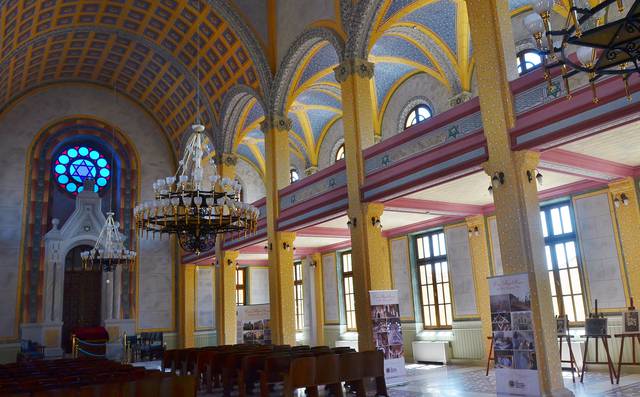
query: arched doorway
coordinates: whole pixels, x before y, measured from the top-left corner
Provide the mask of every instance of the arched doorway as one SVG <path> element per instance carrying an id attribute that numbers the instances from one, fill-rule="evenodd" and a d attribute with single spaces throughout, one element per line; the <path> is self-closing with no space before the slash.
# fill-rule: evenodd
<path id="1" fill-rule="evenodd" d="M 84 267 L 79 253 L 92 249 L 93 247 L 82 245 L 75 247 L 68 252 L 65 258 L 65 266 L 64 283 L 62 341 L 62 346 L 65 352 L 71 353 L 71 331 L 77 327 L 92 327 L 101 325 L 101 315 L 102 271 L 96 267 Z"/>

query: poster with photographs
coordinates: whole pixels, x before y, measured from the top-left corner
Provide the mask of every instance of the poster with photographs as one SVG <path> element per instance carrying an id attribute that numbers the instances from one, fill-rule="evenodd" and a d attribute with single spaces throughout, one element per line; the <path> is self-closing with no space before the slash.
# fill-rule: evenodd
<path id="1" fill-rule="evenodd" d="M 397 290 L 379 290 L 370 292 L 371 311 L 373 324 L 373 336 L 377 349 L 384 352 L 385 380 L 389 386 L 407 383 L 406 376 L 402 329 L 400 317 L 399 298 Z"/>
<path id="2" fill-rule="evenodd" d="M 565 315 L 561 317 L 556 317 L 556 325 L 557 335 L 567 335 L 568 333 L 568 319 Z"/>
<path id="3" fill-rule="evenodd" d="M 529 281 L 527 273 L 489 277 L 491 319 L 492 325 L 496 374 L 496 389 L 498 394 L 524 395 L 539 396 L 539 383 L 531 308 Z"/>
<path id="4" fill-rule="evenodd" d="M 253 305 L 237 306 L 237 343 L 256 344 L 260 344 L 264 345 L 271 344 L 270 311 L 270 304 L 262 304 L 258 305 Z"/>
<path id="5" fill-rule="evenodd" d="M 598 336 L 607 335 L 607 318 L 599 317 L 593 318 L 587 318 L 585 321 L 585 332 L 587 336 Z"/>
<path id="6" fill-rule="evenodd" d="M 640 332 L 639 318 L 639 314 L 637 310 L 631 310 L 624 312 L 624 333 L 636 333 Z"/>

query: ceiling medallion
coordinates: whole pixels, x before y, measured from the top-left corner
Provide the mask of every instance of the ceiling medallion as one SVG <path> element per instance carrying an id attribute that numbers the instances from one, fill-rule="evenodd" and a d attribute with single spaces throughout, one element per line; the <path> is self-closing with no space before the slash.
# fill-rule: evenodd
<path id="1" fill-rule="evenodd" d="M 100 269 L 105 272 L 110 272 L 118 266 L 122 266 L 124 269 L 128 269 L 135 261 L 137 255 L 135 251 L 127 250 L 124 245 L 124 240 L 119 231 L 119 223 L 114 221 L 114 212 L 108 212 L 107 217 L 96 242 L 93 249 L 85 251 L 80 254 L 84 268 Z"/>
<path id="2" fill-rule="evenodd" d="M 543 57 L 545 72 L 545 79 L 551 84 L 549 69 L 557 67 L 561 68 L 567 94 L 570 98 L 569 77 L 581 72 L 588 73 L 589 79 L 593 94 L 593 102 L 598 103 L 595 84 L 598 79 L 607 75 L 620 75 L 624 82 L 627 98 L 630 99 L 628 77 L 635 72 L 640 72 L 638 61 L 640 57 L 640 0 L 636 0 L 630 8 L 626 15 L 616 20 L 612 20 L 614 11 L 622 15 L 624 9 L 623 0 L 602 0 L 599 4 L 589 8 L 576 6 L 576 0 L 570 0 L 571 6 L 567 22 L 562 30 L 553 30 L 551 24 L 551 16 L 554 0 L 531 0 L 534 13 L 524 18 L 525 27 L 533 36 L 536 41 L 538 49 Z M 608 10 L 615 2 L 617 10 Z M 604 24 L 605 18 L 612 21 Z M 541 39 L 546 35 L 546 43 Z M 575 49 L 575 58 L 572 54 Z"/>
<path id="3" fill-rule="evenodd" d="M 255 233 L 259 210 L 251 205 L 240 201 L 241 186 L 239 181 L 219 176 L 213 158 L 207 167 L 208 181 L 205 181 L 205 170 L 202 166 L 205 153 L 204 126 L 196 123 L 192 128 L 194 132 L 190 138 L 176 174 L 156 181 L 153 185 L 156 198 L 144 202 L 135 207 L 134 212 L 137 229 L 140 235 L 153 238 L 164 235 L 176 235 L 182 248 L 197 255 L 214 248 L 217 235 L 230 232 L 241 233 Z"/>

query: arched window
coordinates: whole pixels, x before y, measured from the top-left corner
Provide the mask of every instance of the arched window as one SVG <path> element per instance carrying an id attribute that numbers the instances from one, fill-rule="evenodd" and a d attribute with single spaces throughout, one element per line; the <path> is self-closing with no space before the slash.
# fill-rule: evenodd
<path id="1" fill-rule="evenodd" d="M 291 168 L 290 171 L 290 183 L 293 183 L 299 180 L 299 175 L 296 169 L 295 168 Z"/>
<path id="2" fill-rule="evenodd" d="M 341 160 L 344 159 L 345 155 L 344 144 L 341 144 L 338 149 L 335 156 L 335 161 Z"/>
<path id="3" fill-rule="evenodd" d="M 103 154 L 98 150 L 88 145 L 75 145 L 65 148 L 55 156 L 52 166 L 53 167 L 54 179 L 60 187 L 71 194 L 75 195 L 83 190 L 83 183 L 85 179 L 90 178 L 95 180 L 94 192 L 98 192 L 104 189 L 108 184 L 111 178 L 111 168 L 109 163 Z"/>
<path id="4" fill-rule="evenodd" d="M 519 75 L 523 75 L 531 71 L 536 69 L 541 66 L 542 62 L 542 58 L 540 54 L 536 50 L 532 49 L 528 49 L 522 51 L 518 53 L 517 58 L 517 67 Z"/>
<path id="5" fill-rule="evenodd" d="M 421 104 L 414 107 L 408 115 L 405 121 L 405 129 L 424 121 L 432 116 L 432 111 L 426 104 Z"/>

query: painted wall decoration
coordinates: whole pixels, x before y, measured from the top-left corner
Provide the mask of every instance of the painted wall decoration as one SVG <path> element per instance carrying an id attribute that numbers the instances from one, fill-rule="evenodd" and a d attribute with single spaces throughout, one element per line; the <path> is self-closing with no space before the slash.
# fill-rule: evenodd
<path id="1" fill-rule="evenodd" d="M 400 317 L 403 319 L 414 319 L 414 310 L 412 280 L 410 269 L 408 238 L 404 235 L 403 237 L 391 240 L 390 244 L 391 256 L 393 287 L 398 291 L 400 306 Z"/>
<path id="2" fill-rule="evenodd" d="M 196 329 L 213 329 L 215 325 L 214 286 L 214 267 L 198 266 L 196 269 Z"/>
<path id="3" fill-rule="evenodd" d="M 323 285 L 324 291 L 323 295 L 324 299 L 324 319 L 325 323 L 332 323 L 336 324 L 340 322 L 339 315 L 338 293 L 337 278 L 336 257 L 335 253 L 331 253 L 322 256 Z"/>
<path id="4" fill-rule="evenodd" d="M 385 379 L 388 385 L 397 385 L 407 382 L 404 355 L 404 350 L 402 328 L 400 317 L 399 297 L 398 290 L 375 290 L 369 292 L 370 296 L 373 337 L 377 349 L 383 351 L 384 355 L 384 359 Z"/>
<path id="5" fill-rule="evenodd" d="M 453 292 L 454 314 L 455 317 L 473 316 L 479 314 L 476 305 L 475 284 L 469 245 L 468 232 L 466 225 L 450 227 L 445 229 L 445 234 L 447 250 L 447 258 L 451 275 L 451 280 Z"/>
<path id="6" fill-rule="evenodd" d="M 270 308 L 269 304 L 263 304 L 259 305 L 246 305 L 237 307 L 237 343 L 260 344 L 266 345 L 271 343 Z"/>
<path id="7" fill-rule="evenodd" d="M 496 378 L 496 393 L 501 394 L 522 395 L 535 396 L 540 395 L 540 391 L 535 342 L 535 336 L 531 308 L 531 300 L 528 274 L 523 273 L 489 277 L 491 319 L 493 335 Z"/>
<path id="8" fill-rule="evenodd" d="M 626 307 L 626 300 L 622 278 L 613 222 L 611 216 L 608 193 L 604 192 L 600 194 L 581 196 L 574 198 L 574 205 L 584 269 L 590 290 L 591 307 L 595 306 L 595 300 L 598 300 L 599 309 L 620 309 Z"/>
<path id="9" fill-rule="evenodd" d="M 247 268 L 249 273 L 249 303 L 253 305 L 258 304 L 264 304 L 269 303 L 269 269 L 265 267 L 257 267 L 251 266 Z"/>

